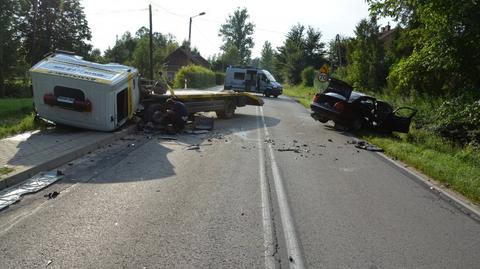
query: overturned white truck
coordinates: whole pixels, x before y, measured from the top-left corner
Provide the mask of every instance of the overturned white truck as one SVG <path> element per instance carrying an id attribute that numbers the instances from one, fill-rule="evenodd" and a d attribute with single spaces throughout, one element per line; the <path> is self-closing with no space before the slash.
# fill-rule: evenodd
<path id="1" fill-rule="evenodd" d="M 263 100 L 247 93 L 238 93 L 230 91 L 180 90 L 172 91 L 162 94 L 157 94 L 147 89 L 141 88 L 139 72 L 135 68 L 118 64 L 101 64 L 85 61 L 81 57 L 65 52 L 55 52 L 46 57 L 30 69 L 32 80 L 35 107 L 38 115 L 43 118 L 53 122 L 87 129 L 103 131 L 111 131 L 117 129 L 136 113 L 147 121 L 158 123 L 165 111 L 165 101 L 173 95 L 179 100 L 185 103 L 189 114 L 212 111 L 216 112 L 219 117 L 226 118 L 234 117 L 235 108 L 247 105 L 263 106 Z"/>
<path id="2" fill-rule="evenodd" d="M 110 131 L 116 129 L 125 123 L 128 118 L 132 117 L 139 103 L 140 96 L 139 85 L 139 74 L 137 69 L 119 64 L 99 64 L 86 61 L 80 57 L 70 54 L 61 52 L 51 54 L 30 69 L 32 80 L 34 103 L 38 115 L 53 122 L 83 128 L 104 131 Z"/>

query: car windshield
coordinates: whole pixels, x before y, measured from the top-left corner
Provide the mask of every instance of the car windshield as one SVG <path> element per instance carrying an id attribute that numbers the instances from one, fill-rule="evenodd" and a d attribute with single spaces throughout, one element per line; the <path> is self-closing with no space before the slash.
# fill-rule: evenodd
<path id="1" fill-rule="evenodd" d="M 263 71 L 268 80 L 272 82 L 276 82 L 275 77 L 274 79 L 273 75 L 272 75 L 267 71 L 265 70 Z"/>

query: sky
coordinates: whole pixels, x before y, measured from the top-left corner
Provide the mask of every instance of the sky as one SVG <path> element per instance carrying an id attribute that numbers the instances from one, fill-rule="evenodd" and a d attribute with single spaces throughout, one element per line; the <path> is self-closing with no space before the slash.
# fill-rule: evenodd
<path id="1" fill-rule="evenodd" d="M 205 15 L 193 18 L 191 43 L 193 47 L 197 47 L 201 54 L 206 58 L 220 52 L 222 40 L 218 35 L 220 26 L 238 7 L 247 8 L 251 21 L 256 25 L 254 36 L 255 45 L 252 51 L 252 57 L 260 57 L 261 50 L 265 40 L 271 42 L 274 48 L 281 46 L 289 29 L 298 23 L 308 26 L 309 25 L 321 31 L 323 35 L 322 41 L 326 43 L 332 39 L 338 34 L 345 36 L 352 36 L 356 24 L 362 19 L 368 17 L 368 7 L 365 0 L 322 0 L 312 1 L 302 0 L 288 1 L 258 0 L 222 0 L 218 1 L 208 0 L 195 1 L 179 0 L 162 1 L 158 0 L 81 0 L 92 34 L 91 42 L 95 48 L 99 48 L 103 52 L 109 47 L 113 47 L 117 36 L 119 37 L 128 30 L 133 34 L 142 26 L 149 27 L 148 5 L 152 3 L 153 23 L 153 32 L 171 33 L 179 43 L 188 38 L 189 17 L 205 11 Z"/>

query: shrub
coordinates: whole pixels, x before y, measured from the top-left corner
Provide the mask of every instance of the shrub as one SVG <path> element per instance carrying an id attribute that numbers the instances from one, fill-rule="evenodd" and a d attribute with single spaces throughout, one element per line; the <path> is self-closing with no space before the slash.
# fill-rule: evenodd
<path id="1" fill-rule="evenodd" d="M 224 83 L 225 77 L 225 73 L 220 72 L 216 72 L 215 75 L 215 81 L 216 85 L 223 85 Z"/>
<path id="2" fill-rule="evenodd" d="M 468 144 L 476 146 L 480 146 L 480 100 L 469 101 L 464 97 L 458 97 L 449 101 L 445 101 L 439 108 L 437 112 L 437 116 L 435 130 L 442 136 L 462 144 Z"/>
<path id="3" fill-rule="evenodd" d="M 314 67 L 310 66 L 308 66 L 301 72 L 301 76 L 303 85 L 308 87 L 312 87 L 314 83 L 315 71 Z"/>
<path id="4" fill-rule="evenodd" d="M 196 65 L 189 65 L 183 67 L 179 70 L 175 76 L 174 81 L 174 88 L 184 88 L 185 79 L 187 79 L 187 88 L 203 88 L 210 87 L 215 85 L 215 73 L 209 69 Z"/>

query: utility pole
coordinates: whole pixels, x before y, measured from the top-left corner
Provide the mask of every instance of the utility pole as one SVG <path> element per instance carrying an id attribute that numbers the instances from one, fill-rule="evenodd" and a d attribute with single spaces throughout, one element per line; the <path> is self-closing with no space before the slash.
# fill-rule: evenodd
<path id="1" fill-rule="evenodd" d="M 338 64 L 340 68 L 342 65 L 342 60 L 340 41 L 340 36 L 341 35 L 337 34 L 335 40 L 337 46 L 337 50 Z"/>
<path id="2" fill-rule="evenodd" d="M 153 41 L 152 22 L 152 8 L 150 3 L 149 8 L 149 25 L 150 23 L 149 32 L 150 41 L 149 50 L 149 62 L 150 80 L 154 81 L 153 80 L 154 75 L 153 72 Z"/>
<path id="3" fill-rule="evenodd" d="M 31 57 L 30 60 L 33 67 L 35 61 L 36 61 L 35 57 L 36 39 L 37 23 L 38 5 L 39 5 L 38 0 L 35 0 L 34 15 L 33 29 L 32 40 L 32 47 L 30 53 L 31 53 Z"/>
<path id="4" fill-rule="evenodd" d="M 188 43 L 189 50 L 191 46 L 191 30 L 192 22 L 192 18 L 194 18 L 198 16 L 202 16 L 206 14 L 205 12 L 202 12 L 198 14 L 189 18 L 189 28 Z"/>

